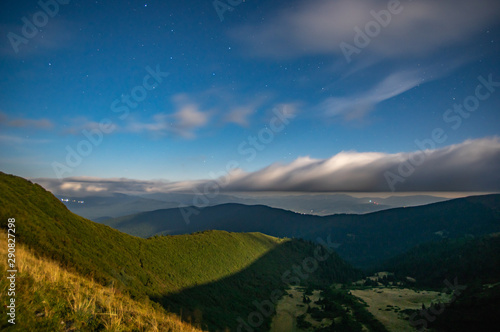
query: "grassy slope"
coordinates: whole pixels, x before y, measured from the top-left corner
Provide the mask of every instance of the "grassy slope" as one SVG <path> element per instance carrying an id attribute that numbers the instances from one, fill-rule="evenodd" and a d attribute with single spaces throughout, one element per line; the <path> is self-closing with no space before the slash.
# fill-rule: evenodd
<path id="1" fill-rule="evenodd" d="M 204 311 L 205 317 L 224 317 L 222 326 L 212 319 L 209 325 L 211 329 L 232 326 L 236 323 L 235 316 L 256 310 L 251 305 L 251 301 L 265 299 L 268 295 L 259 288 L 263 286 L 279 288 L 284 287 L 280 281 L 281 273 L 295 264 L 299 264 L 314 251 L 314 245 L 300 241 L 279 239 L 261 234 L 239 234 L 211 231 L 200 234 L 143 239 L 124 234 L 103 225 L 94 223 L 71 213 L 59 200 L 39 186 L 21 178 L 0 173 L 0 228 L 5 229 L 7 218 L 16 218 L 17 240 L 35 250 L 38 255 L 57 261 L 63 266 L 86 277 L 91 276 L 100 284 L 110 285 L 131 294 L 132 298 L 154 298 L 168 307 L 178 311 L 185 307 L 185 312 Z M 334 255 L 315 273 L 314 280 L 321 281 L 345 280 L 358 274 Z M 217 306 L 211 306 L 203 304 L 215 296 Z M 227 306 L 236 309 L 227 312 Z M 254 277 L 265 276 L 261 279 Z"/>
<path id="2" fill-rule="evenodd" d="M 114 331 L 126 330 L 145 331 L 168 331 L 193 332 L 201 330 L 182 322 L 179 317 L 168 313 L 155 303 L 147 300 L 135 301 L 125 294 L 120 293 L 114 287 L 105 287 L 89 279 L 67 271 L 50 259 L 40 258 L 22 245 L 17 245 L 16 250 L 17 272 L 16 285 L 16 324 L 12 325 L 3 318 L 0 322 L 0 331 L 9 327 L 9 331 L 66 331 L 70 330 L 87 331 L 105 330 Z M 0 256 L 7 257 L 7 242 L 3 234 L 0 238 Z M 0 278 L 0 290 L 3 294 L 7 294 L 8 279 Z M 6 317 L 6 308 L 2 305 L 0 309 L 0 317 Z M 0 265 L 2 271 L 7 270 L 6 260 L 2 259 Z"/>

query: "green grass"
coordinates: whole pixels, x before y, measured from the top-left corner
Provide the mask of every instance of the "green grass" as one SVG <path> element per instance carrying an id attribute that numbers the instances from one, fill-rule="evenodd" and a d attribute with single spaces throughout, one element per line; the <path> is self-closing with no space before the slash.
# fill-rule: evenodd
<path id="1" fill-rule="evenodd" d="M 5 231 L 8 218 L 16 218 L 16 240 L 35 251 L 38 256 L 55 261 L 70 271 L 94 280 L 101 285 L 113 285 L 118 291 L 127 293 L 134 299 L 138 300 L 150 298 L 162 303 L 165 307 L 182 314 L 185 319 L 197 318 L 206 327 L 213 330 L 236 327 L 236 317 L 247 315 L 254 310 L 251 302 L 263 300 L 270 295 L 266 292 L 286 287 L 281 280 L 282 273 L 313 254 L 315 247 L 312 243 L 296 240 L 280 239 L 257 233 L 231 233 L 220 231 L 210 231 L 188 235 L 160 237 L 144 239 L 124 234 L 104 225 L 95 223 L 73 214 L 56 198 L 40 186 L 18 177 L 0 173 L 0 227 Z M 326 283 L 349 280 L 359 277 L 359 273 L 335 255 L 331 255 L 307 281 Z"/>
<path id="2" fill-rule="evenodd" d="M 69 272 L 50 259 L 36 257 L 34 253 L 19 244 L 16 248 L 17 273 L 16 278 L 16 324 L 12 325 L 5 319 L 0 320 L 0 330 L 17 331 L 170 331 L 193 332 L 201 330 L 181 321 L 179 317 L 168 313 L 157 304 L 146 299 L 136 301 L 112 287 L 105 287 L 88 278 Z M 7 254 L 7 242 L 4 236 L 0 236 L 0 255 L 4 258 Z M 0 291 L 6 295 L 9 284 L 8 278 L 1 278 L 0 283 Z M 0 317 L 7 317 L 5 308 L 2 304 L 0 308 Z M 1 259 L 0 267 L 3 271 L 7 270 L 6 260 Z"/>

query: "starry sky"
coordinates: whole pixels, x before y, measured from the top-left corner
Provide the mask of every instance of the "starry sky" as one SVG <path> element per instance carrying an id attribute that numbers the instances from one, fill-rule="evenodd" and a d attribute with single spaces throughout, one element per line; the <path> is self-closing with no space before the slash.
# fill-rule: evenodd
<path id="1" fill-rule="evenodd" d="M 44 179 L 56 186 L 90 191 L 109 190 L 109 182 L 147 191 L 184 189 L 221 176 L 231 190 L 336 191 L 459 190 L 500 191 L 500 3 L 496 0 L 309 0 L 265 1 L 261 0 L 109 1 L 4 0 L 1 6 L 0 19 L 0 170 L 32 179 Z"/>

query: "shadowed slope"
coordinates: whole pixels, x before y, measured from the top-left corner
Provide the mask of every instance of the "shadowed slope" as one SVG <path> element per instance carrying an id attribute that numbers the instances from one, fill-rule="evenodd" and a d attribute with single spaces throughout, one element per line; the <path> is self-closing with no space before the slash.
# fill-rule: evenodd
<path id="1" fill-rule="evenodd" d="M 278 247 L 264 255 L 247 268 L 235 274 L 210 283 L 189 288 L 176 293 L 172 293 L 155 299 L 165 307 L 199 323 L 199 319 L 203 317 L 203 327 L 212 330 L 222 330 L 227 327 L 234 331 L 244 320 L 257 331 L 268 331 L 275 306 L 279 298 L 285 294 L 284 290 L 290 285 L 315 285 L 319 287 L 328 287 L 334 282 L 345 282 L 354 280 L 361 275 L 339 258 L 331 249 L 317 244 L 313 245 L 305 241 L 294 240 L 285 242 Z M 249 323 L 249 316 L 257 320 Z"/>

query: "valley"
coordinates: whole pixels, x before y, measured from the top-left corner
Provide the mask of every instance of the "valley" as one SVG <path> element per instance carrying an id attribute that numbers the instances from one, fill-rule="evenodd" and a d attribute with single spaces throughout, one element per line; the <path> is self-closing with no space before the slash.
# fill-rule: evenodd
<path id="1" fill-rule="evenodd" d="M 320 300 L 320 290 L 313 290 L 311 294 L 307 297 L 311 301 L 307 306 L 304 302 L 306 290 L 297 286 L 294 286 L 286 290 L 286 294 L 280 301 L 276 307 L 276 312 L 272 322 L 270 331 L 273 332 L 288 331 L 295 332 L 304 331 L 304 325 L 309 325 L 313 328 L 321 328 L 331 325 L 332 321 L 327 319 L 323 319 L 319 322 L 316 321 L 306 316 L 308 307 L 320 309 L 320 305 L 315 303 Z M 301 324 L 297 324 L 298 317 L 302 317 Z"/>

